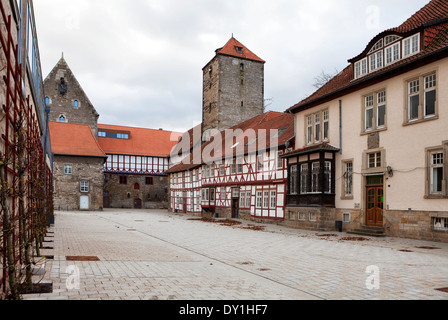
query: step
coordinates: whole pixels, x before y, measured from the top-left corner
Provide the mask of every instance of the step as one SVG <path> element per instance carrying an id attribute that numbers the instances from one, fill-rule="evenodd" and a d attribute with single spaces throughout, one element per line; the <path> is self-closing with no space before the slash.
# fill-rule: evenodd
<path id="1" fill-rule="evenodd" d="M 353 231 L 347 231 L 348 234 L 361 235 L 365 236 L 380 237 L 386 237 L 386 234 L 383 232 L 374 232 L 364 229 L 356 229 Z"/>

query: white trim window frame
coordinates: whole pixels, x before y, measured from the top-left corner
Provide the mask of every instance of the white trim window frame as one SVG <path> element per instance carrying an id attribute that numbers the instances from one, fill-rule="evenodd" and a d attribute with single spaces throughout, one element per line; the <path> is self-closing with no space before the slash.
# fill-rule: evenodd
<path id="1" fill-rule="evenodd" d="M 73 173 L 73 166 L 71 165 L 65 165 L 64 168 L 64 174 L 67 175 L 72 175 Z"/>
<path id="2" fill-rule="evenodd" d="M 365 123 L 364 127 L 365 131 L 368 131 L 373 130 L 374 112 L 374 94 L 365 97 Z"/>
<path id="3" fill-rule="evenodd" d="M 444 156 L 443 151 L 436 151 L 431 153 L 430 176 L 430 194 L 438 194 L 436 195 L 442 194 L 443 190 L 444 174 Z"/>
<path id="4" fill-rule="evenodd" d="M 381 50 L 369 56 L 369 60 L 370 72 L 373 72 L 383 68 L 383 51 Z"/>
<path id="5" fill-rule="evenodd" d="M 271 190 L 270 193 L 270 209 L 275 209 L 277 205 L 277 192 L 275 190 Z"/>
<path id="6" fill-rule="evenodd" d="M 385 64 L 386 66 L 394 63 L 400 60 L 401 60 L 401 42 L 398 42 L 386 48 L 385 49 Z"/>
<path id="7" fill-rule="evenodd" d="M 409 122 L 420 119 L 419 118 L 419 114 L 420 94 L 420 79 L 416 79 L 408 82 L 408 120 Z"/>
<path id="8" fill-rule="evenodd" d="M 365 58 L 355 63 L 355 79 L 357 79 L 367 74 L 368 73 L 367 62 L 367 58 Z"/>
<path id="9" fill-rule="evenodd" d="M 382 91 L 377 93 L 377 97 L 376 118 L 376 129 L 381 129 L 385 127 L 386 126 L 386 122 L 387 102 L 387 98 L 386 91 Z"/>
<path id="10" fill-rule="evenodd" d="M 436 73 L 434 73 L 424 77 L 424 116 L 425 118 L 434 117 L 436 114 L 437 88 L 436 87 L 437 81 L 437 77 Z"/>
<path id="11" fill-rule="evenodd" d="M 403 40 L 403 58 L 407 58 L 408 57 L 416 54 L 420 52 L 420 35 L 419 33 L 414 35 Z"/>
<path id="12" fill-rule="evenodd" d="M 81 181 L 80 184 L 80 192 L 83 193 L 88 193 L 89 191 L 89 182 L 87 181 Z"/>

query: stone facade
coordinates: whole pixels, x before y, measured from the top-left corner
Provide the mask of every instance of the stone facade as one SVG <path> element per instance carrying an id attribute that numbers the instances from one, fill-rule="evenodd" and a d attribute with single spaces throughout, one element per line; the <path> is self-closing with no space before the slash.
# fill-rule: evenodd
<path id="1" fill-rule="evenodd" d="M 103 174 L 104 158 L 84 157 L 55 156 L 54 163 L 54 206 L 56 210 L 81 210 L 81 197 L 88 197 L 88 208 L 83 210 L 97 211 L 103 209 L 103 194 L 104 178 Z M 81 191 L 81 182 L 88 182 L 88 191 Z"/>
<path id="2" fill-rule="evenodd" d="M 264 113 L 264 63 L 240 58 L 222 55 L 217 55 L 203 70 L 203 130 L 216 129 L 220 131 L 224 130 Z"/>
<path id="3" fill-rule="evenodd" d="M 166 176 L 139 175 L 111 173 L 105 173 L 104 200 L 104 208 L 119 208 L 168 209 L 168 181 Z M 126 183 L 123 183 L 125 179 Z"/>
<path id="4" fill-rule="evenodd" d="M 90 126 L 95 137 L 98 137 L 98 123 L 99 115 L 96 111 L 66 62 L 63 57 L 47 77 L 44 82 L 44 88 L 46 96 L 47 104 L 51 109 L 49 117 L 51 121 L 60 122 L 62 118 L 67 122 L 71 123 L 84 124 Z M 63 84 L 60 83 L 63 78 Z"/>

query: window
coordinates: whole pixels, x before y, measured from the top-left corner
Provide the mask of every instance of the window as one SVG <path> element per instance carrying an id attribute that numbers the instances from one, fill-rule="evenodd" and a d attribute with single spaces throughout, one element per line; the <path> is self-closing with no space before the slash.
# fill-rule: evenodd
<path id="1" fill-rule="evenodd" d="M 243 52 L 243 47 L 237 46 L 235 47 L 237 52 L 242 54 Z"/>
<path id="2" fill-rule="evenodd" d="M 145 180 L 146 185 L 153 185 L 153 177 L 146 177 Z"/>
<path id="3" fill-rule="evenodd" d="M 65 165 L 64 168 L 64 174 L 67 175 L 72 175 L 73 173 L 73 167 L 70 165 Z"/>
<path id="4" fill-rule="evenodd" d="M 66 123 L 67 121 L 66 117 L 63 115 L 61 115 L 58 120 L 60 123 Z"/>
<path id="5" fill-rule="evenodd" d="M 374 104 L 374 99 L 373 95 L 372 95 L 365 98 L 365 130 L 371 130 L 373 127 L 373 120 L 374 112 L 373 108 Z"/>
<path id="6" fill-rule="evenodd" d="M 221 195 L 220 196 L 221 200 L 225 200 L 226 198 L 226 189 L 225 187 L 221 187 L 220 191 Z"/>
<path id="7" fill-rule="evenodd" d="M 137 183 L 135 183 L 134 186 L 134 190 L 140 190 L 140 185 Z"/>
<path id="8" fill-rule="evenodd" d="M 303 164 L 301 165 L 300 180 L 300 193 L 302 194 L 306 194 L 308 191 L 308 180 L 309 168 L 308 164 Z"/>
<path id="9" fill-rule="evenodd" d="M 299 212 L 298 216 L 298 220 L 301 221 L 306 221 L 306 213 L 304 212 Z"/>
<path id="10" fill-rule="evenodd" d="M 240 208 L 244 208 L 246 205 L 246 194 L 245 192 L 241 192 L 240 195 Z"/>
<path id="11" fill-rule="evenodd" d="M 367 66 L 367 58 L 365 58 L 355 63 L 355 77 L 356 79 L 361 77 L 368 73 Z"/>
<path id="12" fill-rule="evenodd" d="M 211 189 L 210 190 L 210 201 L 215 201 L 215 189 L 213 188 Z"/>
<path id="13" fill-rule="evenodd" d="M 426 117 L 430 117 L 435 115 L 436 111 L 436 74 L 431 74 L 433 75 L 426 76 L 425 79 L 425 83 L 424 96 L 425 100 L 424 102 L 425 108 L 425 112 L 424 116 Z"/>
<path id="14" fill-rule="evenodd" d="M 372 153 L 368 154 L 368 168 L 380 168 L 382 165 L 382 161 L 381 152 L 375 152 L 377 153 Z"/>
<path id="15" fill-rule="evenodd" d="M 220 176 L 224 176 L 225 174 L 225 169 L 224 165 L 220 165 L 220 167 L 219 172 Z"/>
<path id="16" fill-rule="evenodd" d="M 403 56 L 406 57 L 416 54 L 420 51 L 420 34 L 416 34 L 416 35 L 410 37 L 403 40 L 403 47 L 404 49 Z"/>
<path id="17" fill-rule="evenodd" d="M 432 220 L 432 230 L 439 231 L 448 231 L 448 218 L 442 217 L 433 217 Z"/>
<path id="18" fill-rule="evenodd" d="M 278 151 L 277 154 L 277 167 L 278 169 L 282 169 L 284 165 L 283 162 L 283 160 L 281 156 L 283 155 L 283 151 Z"/>
<path id="19" fill-rule="evenodd" d="M 331 189 L 332 180 L 331 182 L 332 170 L 332 166 L 331 162 L 327 161 L 325 162 L 324 175 L 324 185 L 325 187 L 324 192 L 327 193 L 331 193 L 332 187 Z"/>
<path id="20" fill-rule="evenodd" d="M 382 129 L 386 127 L 386 97 L 387 99 L 386 91 L 380 91 L 369 95 L 364 98 L 364 113 L 365 117 L 364 122 L 364 128 L 365 132 Z"/>
<path id="21" fill-rule="evenodd" d="M 236 174 L 236 164 L 234 160 L 232 160 L 233 162 L 231 164 L 231 174 Z"/>
<path id="22" fill-rule="evenodd" d="M 240 196 L 240 189 L 238 188 L 232 188 L 232 198 L 239 198 Z"/>
<path id="23" fill-rule="evenodd" d="M 238 160 L 237 158 L 237 173 L 241 174 L 242 172 L 243 174 L 243 163 L 242 165 L 243 160 L 239 158 Z"/>
<path id="24" fill-rule="evenodd" d="M 313 222 L 317 221 L 317 216 L 316 212 L 310 212 L 309 215 L 309 221 L 313 221 Z"/>
<path id="25" fill-rule="evenodd" d="M 298 169 L 297 165 L 293 165 L 290 167 L 289 182 L 289 193 L 293 195 L 296 195 L 297 193 L 297 187 Z"/>
<path id="26" fill-rule="evenodd" d="M 437 116 L 437 73 L 432 73 L 427 75 L 421 76 L 408 82 L 407 87 L 407 93 L 408 97 L 407 104 L 407 121 L 412 122 L 418 120 L 430 119 Z"/>
<path id="27" fill-rule="evenodd" d="M 377 122 L 376 124 L 377 128 L 381 128 L 385 126 L 386 114 L 386 91 L 382 91 L 377 94 L 377 112 L 376 119 L 377 117 Z"/>
<path id="28" fill-rule="evenodd" d="M 120 176 L 119 179 L 119 183 L 123 185 L 126 185 L 127 183 L 127 177 L 125 176 Z"/>
<path id="29" fill-rule="evenodd" d="M 413 121 L 411 120 L 415 120 L 419 118 L 419 108 L 420 94 L 419 96 L 420 90 L 420 84 L 419 79 L 409 82 L 408 87 L 409 87 L 408 96 L 409 100 L 408 101 L 408 120 Z"/>
<path id="30" fill-rule="evenodd" d="M 400 52 L 401 44 L 400 42 L 386 48 L 385 51 L 385 64 L 388 65 L 400 60 L 401 57 Z"/>
<path id="31" fill-rule="evenodd" d="M 323 113 L 323 139 L 324 141 L 328 141 L 329 137 L 329 111 L 327 110 L 326 109 Z"/>
<path id="32" fill-rule="evenodd" d="M 78 100 L 74 100 L 73 104 L 74 106 L 74 108 L 79 108 L 79 101 Z"/>
<path id="33" fill-rule="evenodd" d="M 251 207 L 251 194 L 252 193 L 248 192 L 246 194 L 246 207 L 249 208 Z"/>
<path id="34" fill-rule="evenodd" d="M 263 208 L 267 209 L 268 207 L 269 209 L 270 196 L 270 192 L 268 191 L 264 191 L 263 202 Z"/>
<path id="35" fill-rule="evenodd" d="M 347 197 L 352 195 L 353 191 L 353 162 L 346 162 L 344 165 L 344 196 L 346 196 Z"/>
<path id="36" fill-rule="evenodd" d="M 89 182 L 85 181 L 81 181 L 80 187 L 80 191 L 83 193 L 88 193 L 89 191 Z"/>
<path id="37" fill-rule="evenodd" d="M 343 222 L 346 223 L 350 223 L 351 217 L 350 218 L 350 213 L 343 213 Z"/>
<path id="38" fill-rule="evenodd" d="M 275 209 L 277 205 L 277 196 L 276 198 L 277 194 L 276 191 L 271 191 L 270 194 L 270 207 L 271 209 Z"/>
<path id="39" fill-rule="evenodd" d="M 316 162 L 312 163 L 312 172 L 311 187 L 311 191 L 312 193 L 316 193 L 319 192 L 319 182 L 320 168 L 320 164 L 319 162 Z"/>
<path id="40" fill-rule="evenodd" d="M 45 104 L 48 105 L 52 102 L 51 101 L 49 97 L 45 97 Z"/>
<path id="41" fill-rule="evenodd" d="M 314 140 L 316 141 L 320 141 L 320 133 L 321 129 L 320 118 L 320 113 L 314 115 Z"/>
<path id="42" fill-rule="evenodd" d="M 306 134 L 307 140 L 307 144 L 311 144 L 313 141 L 313 136 L 312 138 L 313 133 L 312 122 L 312 116 L 308 116 L 307 119 L 307 130 Z"/>
<path id="43" fill-rule="evenodd" d="M 370 63 L 370 72 L 372 72 L 381 69 L 383 66 L 383 51 L 379 51 L 379 52 L 373 54 L 369 57 Z"/>
<path id="44" fill-rule="evenodd" d="M 442 152 L 431 153 L 430 181 L 430 193 L 433 194 L 439 194 L 443 192 L 444 170 L 444 156 Z"/>
<path id="45" fill-rule="evenodd" d="M 261 208 L 262 202 L 262 195 L 263 195 L 262 191 L 257 191 L 256 203 L 256 207 L 259 208 Z"/>
<path id="46" fill-rule="evenodd" d="M 307 145 L 315 144 L 319 143 L 323 141 L 329 141 L 329 114 L 328 110 L 324 110 L 317 113 L 310 115 L 306 117 L 306 125 L 305 123 L 306 133 L 305 131 Z"/>
<path id="47" fill-rule="evenodd" d="M 129 140 L 130 135 L 128 134 L 130 133 L 119 133 L 100 131 L 98 134 L 99 137 L 110 138 L 116 139 Z"/>

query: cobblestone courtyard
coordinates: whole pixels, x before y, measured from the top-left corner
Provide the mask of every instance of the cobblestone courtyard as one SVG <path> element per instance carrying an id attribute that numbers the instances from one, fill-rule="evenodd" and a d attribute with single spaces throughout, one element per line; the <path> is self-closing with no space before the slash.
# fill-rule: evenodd
<path id="1" fill-rule="evenodd" d="M 448 300 L 448 293 L 436 289 L 448 288 L 448 244 L 391 238 L 368 238 L 364 241 L 359 241 L 344 233 L 322 233 L 292 229 L 271 225 L 252 224 L 246 221 L 230 224 L 206 222 L 194 217 L 160 211 L 109 210 L 91 213 L 69 212 L 56 212 L 55 224 L 50 230 L 43 254 L 54 258 L 40 261 L 41 270 L 36 272 L 36 280 L 53 284 L 53 293 L 26 295 L 25 300 L 123 300 L 333 300 L 346 299 L 353 300 L 388 299 L 411 300 Z M 98 261 L 79 261 L 93 258 Z"/>

